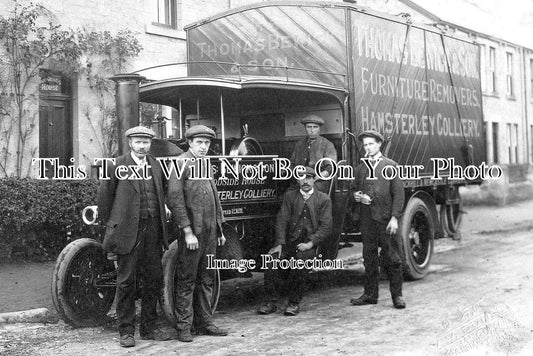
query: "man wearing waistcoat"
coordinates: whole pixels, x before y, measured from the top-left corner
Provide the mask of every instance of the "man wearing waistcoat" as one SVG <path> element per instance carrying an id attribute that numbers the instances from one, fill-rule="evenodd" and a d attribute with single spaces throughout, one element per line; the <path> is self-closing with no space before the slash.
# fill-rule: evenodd
<path id="1" fill-rule="evenodd" d="M 301 190 L 288 190 L 285 196 L 276 220 L 276 240 L 275 245 L 268 253 L 275 258 L 288 260 L 292 258 L 303 261 L 322 257 L 317 255 L 317 246 L 331 236 L 332 228 L 332 204 L 328 195 L 315 189 L 314 184 L 316 176 L 313 168 L 306 167 L 305 176 L 297 180 Z M 290 288 L 288 304 L 284 312 L 286 316 L 293 316 L 299 314 L 299 305 L 304 291 L 307 269 L 301 268 L 283 270 L 270 268 L 265 270 L 264 281 L 266 296 L 265 302 L 258 311 L 259 314 L 271 314 L 277 310 L 276 302 L 279 295 L 279 290 L 281 279 L 286 279 Z"/>
<path id="2" fill-rule="evenodd" d="M 296 142 L 295 147 L 290 159 L 291 163 L 293 167 L 297 165 L 308 166 L 314 168 L 316 163 L 323 158 L 329 158 L 335 163 L 337 159 L 337 153 L 333 143 L 319 134 L 325 122 L 322 118 L 316 115 L 309 115 L 300 121 L 304 126 L 306 130 L 306 138 Z M 330 182 L 329 180 L 316 180 L 314 186 L 317 190 L 328 193 Z M 332 171 L 332 167 L 331 163 L 326 162 L 321 165 L 321 175 L 325 178 L 329 177 Z"/>
<path id="3" fill-rule="evenodd" d="M 403 309 L 406 305 L 402 297 L 402 263 L 400 246 L 396 234 L 398 230 L 398 220 L 403 209 L 404 201 L 404 190 L 401 180 L 397 177 L 391 180 L 383 178 L 382 169 L 387 165 L 396 166 L 396 162 L 383 156 L 380 150 L 384 138 L 379 132 L 372 130 L 361 132 L 357 138 L 363 143 L 366 154 L 367 163 L 362 162 L 354 171 L 353 194 L 355 200 L 354 219 L 360 219 L 360 226 L 363 243 L 363 255 L 365 270 L 364 294 L 357 298 L 351 299 L 350 303 L 357 306 L 369 304 L 377 304 L 379 284 L 379 268 L 378 247 L 381 248 L 383 267 L 387 273 L 390 285 L 390 291 L 394 308 Z M 375 168 L 375 179 L 371 179 L 367 165 L 368 164 Z"/>
<path id="4" fill-rule="evenodd" d="M 194 325 L 196 331 L 206 335 L 223 336 L 228 335 L 226 331 L 215 326 L 212 320 L 211 300 L 216 273 L 215 269 L 207 269 L 207 255 L 216 255 L 217 244 L 224 245 L 226 239 L 222 233 L 223 213 L 214 180 L 206 177 L 208 164 L 205 158 L 212 140 L 216 138 L 214 130 L 202 125 L 191 126 L 184 134 L 189 144 L 189 150 L 178 157 L 179 164 L 186 164 L 180 179 L 174 173 L 169 180 L 168 195 L 168 201 L 177 229 L 181 230 L 182 235 L 178 237 L 178 255 L 176 309 L 177 315 L 178 340 L 184 342 L 192 342 L 191 329 Z M 194 171 L 197 175 L 203 172 L 202 177 L 192 177 Z"/>
<path id="5" fill-rule="evenodd" d="M 143 281 L 141 308 L 140 335 L 142 339 L 169 340 L 169 336 L 156 326 L 156 305 L 163 282 L 163 276 L 161 260 L 163 249 L 168 248 L 164 199 L 165 183 L 159 163 L 148 153 L 155 133 L 150 129 L 140 126 L 125 131 L 131 151 L 124 155 L 117 157 L 114 163 L 107 166 L 106 175 L 107 179 L 101 179 L 97 195 L 97 202 L 101 219 L 106 228 L 103 246 L 104 250 L 117 255 L 117 317 L 121 347 L 134 347 L 136 278 L 138 269 L 142 272 Z"/>

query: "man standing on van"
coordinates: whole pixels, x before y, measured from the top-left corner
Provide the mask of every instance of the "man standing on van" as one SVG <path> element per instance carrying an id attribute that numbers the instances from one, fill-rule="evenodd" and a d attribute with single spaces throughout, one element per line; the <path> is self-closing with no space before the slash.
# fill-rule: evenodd
<path id="1" fill-rule="evenodd" d="M 290 159 L 292 166 L 300 165 L 315 168 L 315 164 L 322 158 L 329 158 L 336 162 L 337 158 L 337 153 L 333 143 L 319 134 L 324 124 L 324 120 L 320 117 L 316 115 L 309 115 L 300 121 L 305 127 L 307 137 L 297 142 Z M 328 193 L 330 181 L 322 180 L 315 181 L 315 188 L 322 192 Z M 331 164 L 322 164 L 320 175 L 325 178 L 330 176 L 332 169 Z"/>
<path id="2" fill-rule="evenodd" d="M 354 219 L 360 219 L 360 226 L 363 242 L 363 255 L 366 279 L 364 286 L 364 294 L 358 298 L 351 299 L 350 303 L 357 306 L 369 304 L 377 304 L 379 284 L 379 268 L 378 247 L 381 248 L 383 267 L 387 273 L 390 285 L 390 291 L 394 307 L 401 310 L 407 306 L 402 297 L 402 263 L 400 246 L 396 234 L 398 230 L 398 220 L 403 209 L 404 201 L 404 190 L 401 180 L 397 177 L 391 180 L 385 179 L 382 174 L 382 169 L 387 165 L 397 166 L 396 162 L 383 156 L 380 150 L 384 138 L 379 132 L 372 130 L 361 132 L 358 138 L 363 144 L 366 154 L 367 163 L 363 162 L 355 169 L 354 191 L 353 195 L 355 200 Z M 375 168 L 375 179 L 369 179 L 369 170 L 367 164 Z"/>
<path id="3" fill-rule="evenodd" d="M 178 238 L 177 294 L 176 299 L 178 340 L 184 342 L 192 342 L 191 329 L 194 325 L 197 332 L 207 335 L 225 336 L 228 332 L 215 326 L 212 321 L 212 315 L 211 300 L 216 273 L 215 269 L 207 269 L 207 255 L 216 255 L 217 244 L 224 245 L 225 239 L 222 233 L 223 213 L 215 184 L 212 178 L 199 177 L 193 177 L 192 174 L 205 173 L 208 166 L 205 158 L 212 140 L 216 138 L 214 130 L 202 125 L 195 125 L 184 132 L 189 145 L 189 150 L 178 157 L 186 166 L 180 179 L 174 173 L 169 180 L 168 195 L 168 202 L 173 215 L 173 220 L 177 227 L 182 233 Z"/>
<path id="4" fill-rule="evenodd" d="M 171 337 L 156 326 L 156 305 L 163 282 L 163 276 L 161 260 L 163 248 L 168 248 L 164 194 L 164 181 L 159 163 L 148 154 L 155 132 L 149 128 L 139 126 L 128 129 L 125 134 L 128 139 L 131 152 L 116 158 L 116 164 L 108 165 L 106 171 L 108 179 L 101 180 L 97 195 L 99 214 L 106 227 L 103 247 L 106 251 L 117 255 L 117 276 L 116 307 L 121 347 L 134 347 L 136 277 L 138 269 L 142 271 L 143 282 L 141 308 L 140 334 L 142 339 L 167 340 Z M 115 168 L 120 166 L 128 168 L 127 172 L 122 171 L 121 177 L 130 177 L 127 179 L 119 179 L 118 172 Z M 143 179 L 130 179 L 140 175 Z"/>

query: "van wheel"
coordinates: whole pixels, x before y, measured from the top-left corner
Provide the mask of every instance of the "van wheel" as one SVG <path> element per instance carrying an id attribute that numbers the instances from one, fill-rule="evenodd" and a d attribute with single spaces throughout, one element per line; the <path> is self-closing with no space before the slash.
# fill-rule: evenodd
<path id="1" fill-rule="evenodd" d="M 178 251 L 178 244 L 176 239 L 170 246 L 163 256 L 162 262 L 164 278 L 164 285 L 160 303 L 163 313 L 170 324 L 177 329 L 176 303 L 177 285 Z M 219 270 L 215 270 L 216 272 L 211 299 L 211 310 L 214 314 L 217 306 L 220 294 L 220 275 Z"/>
<path id="2" fill-rule="evenodd" d="M 51 288 L 53 303 L 60 317 L 67 323 L 75 327 L 95 326 L 103 324 L 108 319 L 106 315 L 110 308 L 115 295 L 115 268 L 113 263 L 107 259 L 101 245 L 98 241 L 87 238 L 81 238 L 72 242 L 65 247 L 57 258 L 52 277 Z"/>
<path id="3" fill-rule="evenodd" d="M 423 278 L 427 275 L 431 261 L 434 245 L 435 225 L 428 208 L 425 202 L 419 198 L 410 198 L 400 222 L 401 243 L 403 247 L 404 267 L 404 275 L 406 279 L 413 280 L 417 280 Z"/>

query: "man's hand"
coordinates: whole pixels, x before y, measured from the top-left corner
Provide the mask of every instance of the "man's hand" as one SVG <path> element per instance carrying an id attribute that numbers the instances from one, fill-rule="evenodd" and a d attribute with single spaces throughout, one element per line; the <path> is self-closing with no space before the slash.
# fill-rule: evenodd
<path id="1" fill-rule="evenodd" d="M 313 243 L 314 242 L 310 241 L 306 243 L 301 243 L 297 245 L 296 250 L 302 252 L 302 251 L 311 250 L 309 249 L 313 248 Z"/>
<path id="2" fill-rule="evenodd" d="M 390 220 L 388 224 L 386 229 L 387 233 L 392 234 L 396 234 L 396 233 L 398 229 L 398 223 L 397 218 L 393 216 Z"/>
<path id="3" fill-rule="evenodd" d="M 281 255 L 282 249 L 282 245 L 280 244 L 275 246 L 268 251 L 268 254 L 273 255 L 277 253 L 280 257 Z"/>
<path id="4" fill-rule="evenodd" d="M 354 199 L 357 202 L 361 202 L 363 193 L 361 192 L 363 191 L 358 191 L 353 193 Z"/>
<path id="5" fill-rule="evenodd" d="M 185 234 L 185 239 L 187 247 L 187 249 L 192 250 L 197 250 L 199 246 L 198 245 L 198 240 L 197 238 L 192 231 L 192 230 L 189 225 L 183 229 Z"/>
<path id="6" fill-rule="evenodd" d="M 218 246 L 223 246 L 225 244 L 226 240 L 226 239 L 223 233 L 222 233 L 220 237 L 218 237 Z"/>

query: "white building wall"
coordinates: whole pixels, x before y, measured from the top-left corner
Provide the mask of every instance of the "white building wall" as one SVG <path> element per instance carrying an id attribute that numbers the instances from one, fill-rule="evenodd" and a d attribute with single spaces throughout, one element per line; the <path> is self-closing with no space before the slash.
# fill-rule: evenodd
<path id="1" fill-rule="evenodd" d="M 128 29 L 135 32 L 143 47 L 139 57 L 134 59 L 128 69 L 132 71 L 151 66 L 168 63 L 186 61 L 185 35 L 183 26 L 234 7 L 246 5 L 259 1 L 251 0 L 176 0 L 178 26 L 177 30 L 165 29 L 152 24 L 155 11 L 155 0 L 95 0 L 88 2 L 84 0 L 59 1 L 55 0 L 42 0 L 41 2 L 48 11 L 50 16 L 65 29 L 84 27 L 90 30 L 108 30 L 114 34 L 121 29 Z M 530 60 L 533 60 L 533 51 L 506 42 L 479 34 L 465 33 L 458 30 L 454 35 L 474 40 L 481 44 L 483 49 L 493 45 L 496 49 L 497 80 L 495 93 L 483 92 L 483 110 L 486 124 L 487 154 L 490 161 L 494 160 L 492 149 L 492 123 L 498 123 L 499 127 L 497 156 L 499 163 L 520 162 L 518 163 L 533 162 L 533 150 L 531 137 L 533 133 L 533 86 Z M 72 102 L 73 114 L 73 156 L 79 164 L 89 164 L 93 158 L 102 155 L 98 143 L 98 135 L 90 125 L 87 115 L 95 117 L 99 114 L 94 104 L 94 99 L 83 77 L 79 76 L 74 82 Z M 407 6 L 399 0 L 358 0 L 356 6 L 366 7 L 393 15 L 408 13 L 416 23 L 431 24 L 431 19 Z M 505 74 L 506 52 L 513 53 L 513 74 L 515 95 L 510 97 L 505 94 Z M 8 5 L 0 9 L 0 15 L 6 16 L 15 2 L 8 0 Z M 486 84 L 486 58 L 482 55 L 483 86 Z M 38 146 L 38 129 L 29 141 Z M 516 145 L 518 152 L 514 158 L 513 146 Z M 511 124 L 511 137 L 508 133 L 507 124 Z M 509 144 L 512 149 L 509 155 Z"/>

